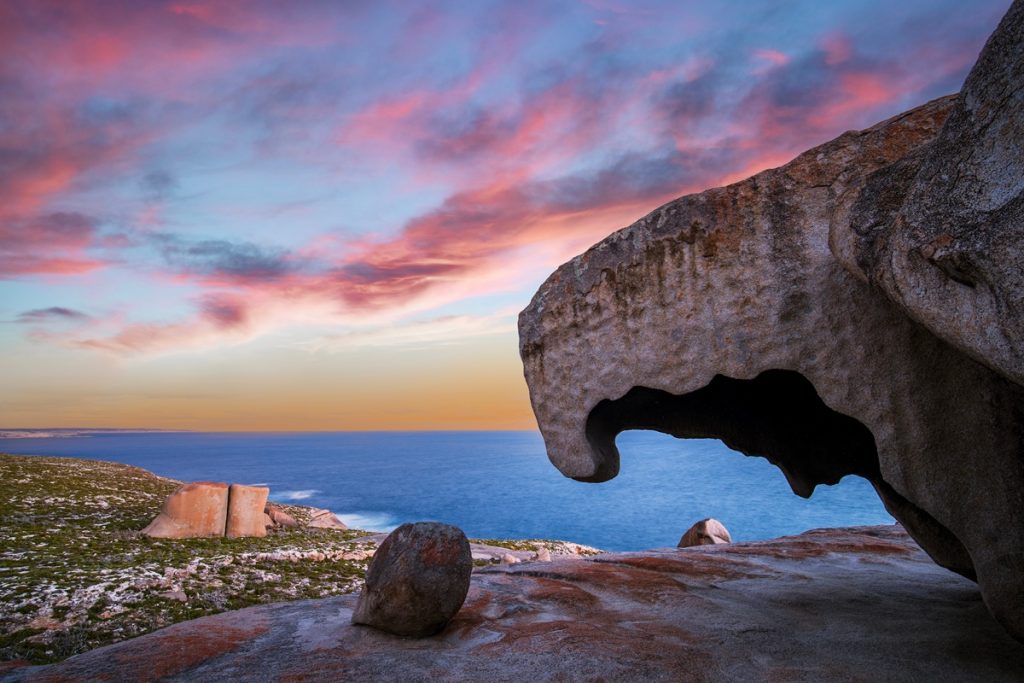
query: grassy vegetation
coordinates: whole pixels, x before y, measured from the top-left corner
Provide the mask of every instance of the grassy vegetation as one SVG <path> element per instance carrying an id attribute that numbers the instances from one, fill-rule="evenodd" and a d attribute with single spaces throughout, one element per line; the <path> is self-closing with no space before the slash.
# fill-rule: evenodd
<path id="1" fill-rule="evenodd" d="M 102 645 L 133 637 L 185 620 L 262 603 L 331 596 L 359 590 L 376 544 L 356 541 L 368 532 L 305 528 L 312 508 L 280 505 L 301 524 L 298 528 L 272 531 L 266 538 L 151 539 L 139 533 L 159 512 L 165 499 L 181 484 L 134 467 L 108 462 L 70 458 L 0 455 L 0 660 L 22 659 L 47 664 Z M 588 555 L 598 550 L 561 541 L 473 540 L 494 547 L 491 558 L 474 561 L 480 568 L 500 562 L 501 549 L 535 552 L 545 547 L 555 555 Z"/>
<path id="2" fill-rule="evenodd" d="M 485 545 L 503 548 L 516 551 L 538 552 L 541 548 L 545 548 L 554 554 L 573 555 L 596 555 L 603 551 L 590 547 L 563 541 L 536 539 L 521 540 L 515 539 L 473 539 L 472 542 Z"/>
<path id="3" fill-rule="evenodd" d="M 368 560 L 367 546 L 354 541 L 365 532 L 298 528 L 273 532 L 265 538 L 161 540 L 142 536 L 139 531 L 158 513 L 164 500 L 180 483 L 126 465 L 69 458 L 0 455 L 0 659 L 26 659 L 38 663 L 55 661 L 100 645 L 132 637 L 176 622 L 260 603 L 330 596 L 359 589 Z M 309 515 L 307 507 L 283 506 L 301 522 Z"/>

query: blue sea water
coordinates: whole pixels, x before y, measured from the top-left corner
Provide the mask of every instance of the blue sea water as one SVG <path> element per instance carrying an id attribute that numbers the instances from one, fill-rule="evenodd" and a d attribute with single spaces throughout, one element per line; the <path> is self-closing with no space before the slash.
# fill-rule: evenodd
<path id="1" fill-rule="evenodd" d="M 406 521 L 437 520 L 457 525 L 473 538 L 551 538 L 573 541 L 609 550 L 628 550 L 672 546 L 692 523 L 709 515 L 722 521 L 736 540 L 766 539 L 819 527 L 893 523 L 867 481 L 849 476 L 834 487 L 820 486 L 809 501 L 793 495 L 779 470 L 763 459 L 741 456 L 717 440 L 678 440 L 655 432 L 625 432 L 617 439 L 623 457 L 619 477 L 603 484 L 584 484 L 563 477 L 548 461 L 538 432 L 166 433 L 105 433 L 59 438 L 0 439 L 0 452 L 83 457 L 127 463 L 179 480 L 211 480 L 270 485 L 271 499 L 332 509 L 352 527 L 386 531 Z"/>

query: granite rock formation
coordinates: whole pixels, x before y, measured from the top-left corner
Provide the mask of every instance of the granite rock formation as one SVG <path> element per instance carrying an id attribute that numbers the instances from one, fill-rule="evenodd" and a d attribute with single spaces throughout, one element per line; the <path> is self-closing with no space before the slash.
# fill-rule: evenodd
<path id="1" fill-rule="evenodd" d="M 238 484 L 231 484 L 229 492 L 227 519 L 224 535 L 228 538 L 253 537 L 263 537 L 267 534 L 264 513 L 269 491 L 269 487 L 249 486 Z"/>
<path id="2" fill-rule="evenodd" d="M 849 681 L 878 680 L 1019 682 L 1024 676 L 1024 651 L 989 617 L 972 582 L 936 567 L 897 526 L 821 530 L 772 541 L 658 550 L 492 567 L 475 572 L 465 604 L 442 634 L 414 640 L 348 624 L 356 596 L 264 605 L 178 624 L 147 635 L 79 655 L 55 665 L 8 670 L 6 681 L 153 680 L 184 681 L 564 681 Z"/>
<path id="3" fill-rule="evenodd" d="M 714 518 L 707 518 L 696 523 L 685 532 L 678 543 L 678 548 L 683 548 L 704 545 L 726 544 L 732 542 L 731 535 L 723 524 Z"/>
<path id="4" fill-rule="evenodd" d="M 282 508 L 276 505 L 268 503 L 265 507 L 264 511 L 271 521 L 272 525 L 277 527 L 292 528 L 298 527 L 298 523 L 296 519 Z"/>
<path id="5" fill-rule="evenodd" d="M 442 630 L 462 606 L 468 590 L 473 566 L 469 542 L 462 531 L 455 527 L 435 522 L 405 523 L 393 531 L 378 548 L 367 570 L 366 582 L 352 616 L 352 623 L 366 625 L 397 635 L 419 637 L 430 636 Z"/>
<path id="6" fill-rule="evenodd" d="M 737 451 L 765 457 L 780 468 L 796 494 L 809 497 L 815 488 L 854 473 L 870 480 L 886 506 L 937 563 L 977 581 L 989 610 L 1017 639 L 1024 639 L 1024 393 L 1020 371 L 1024 283 L 1022 227 L 1022 34 L 1024 3 L 1017 0 L 986 46 L 961 95 L 936 100 L 860 132 L 851 132 L 745 181 L 671 201 L 562 266 L 545 282 L 519 318 L 520 348 L 532 403 L 551 460 L 567 477 L 598 483 L 616 476 L 620 463 L 614 437 L 625 429 L 653 429 L 681 437 L 718 438 Z"/>
<path id="7" fill-rule="evenodd" d="M 311 528 L 346 530 L 348 528 L 335 514 L 328 510 L 318 509 L 313 512 L 307 526 Z"/>
<path id="8" fill-rule="evenodd" d="M 940 135 L 917 162 L 881 169 L 868 177 L 848 216 L 833 224 L 833 231 L 847 233 L 854 249 L 848 250 L 847 265 L 854 274 L 858 272 L 937 336 L 1017 384 L 1024 384 L 1024 2 L 1014 4 L 973 68 Z"/>
<path id="9" fill-rule="evenodd" d="M 156 538 L 172 538 L 215 537 L 224 535 L 227 521 L 229 489 L 227 484 L 215 482 L 191 482 L 183 485 L 167 498 L 158 516 L 143 530 L 143 534 Z"/>
<path id="10" fill-rule="evenodd" d="M 269 488 L 217 482 L 194 482 L 184 484 L 168 497 L 158 515 L 141 533 L 151 537 L 176 539 L 203 537 L 226 537 L 230 538 L 266 536 L 267 529 L 265 509 Z"/>

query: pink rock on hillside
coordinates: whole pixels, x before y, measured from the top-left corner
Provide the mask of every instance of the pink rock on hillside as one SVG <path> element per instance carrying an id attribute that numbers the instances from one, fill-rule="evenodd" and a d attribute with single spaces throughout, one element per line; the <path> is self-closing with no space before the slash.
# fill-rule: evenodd
<path id="1" fill-rule="evenodd" d="M 293 516 L 286 512 L 281 508 L 275 505 L 268 503 L 264 510 L 271 520 L 273 525 L 278 526 L 292 528 L 297 527 L 298 523 Z"/>
<path id="2" fill-rule="evenodd" d="M 229 538 L 252 537 L 261 537 L 266 536 L 266 527 L 264 523 L 264 510 L 269 492 L 269 487 L 250 486 L 231 484 L 228 502 L 227 517 L 224 535 Z"/>
<path id="3" fill-rule="evenodd" d="M 160 513 L 142 532 L 146 535 L 157 538 L 182 538 L 216 536 L 224 536 L 228 504 L 228 485 L 224 483 L 210 482 L 193 482 L 181 486 L 166 500 Z"/>
<path id="4" fill-rule="evenodd" d="M 345 530 L 348 528 L 337 516 L 328 510 L 315 510 L 307 526 L 311 528 L 319 528 Z"/>

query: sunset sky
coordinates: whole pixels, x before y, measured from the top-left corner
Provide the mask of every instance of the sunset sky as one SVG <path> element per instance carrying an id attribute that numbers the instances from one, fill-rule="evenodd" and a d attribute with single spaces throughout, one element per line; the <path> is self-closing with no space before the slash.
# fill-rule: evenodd
<path id="1" fill-rule="evenodd" d="M 138 427 L 223 430 L 475 429 L 535 427 L 518 356 L 515 318 L 550 271 L 581 250 L 675 196 L 729 182 L 785 162 L 803 149 L 958 89 L 984 41 L 1009 5 L 1009 0 L 638 2 L 591 0 L 555 2 L 96 2 L 7 0 L 0 13 L 0 427 Z"/>

